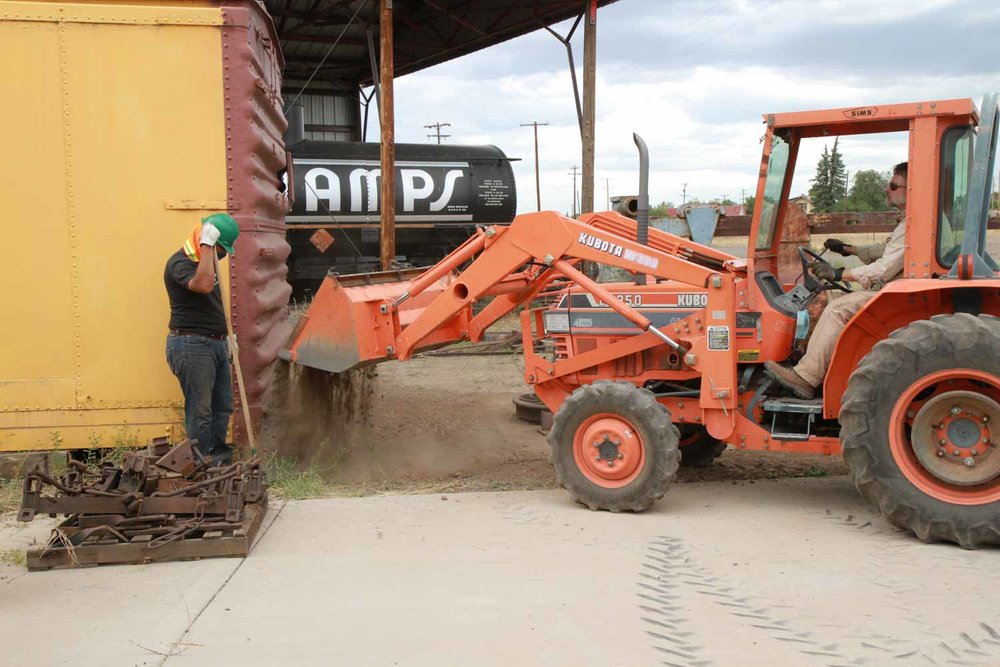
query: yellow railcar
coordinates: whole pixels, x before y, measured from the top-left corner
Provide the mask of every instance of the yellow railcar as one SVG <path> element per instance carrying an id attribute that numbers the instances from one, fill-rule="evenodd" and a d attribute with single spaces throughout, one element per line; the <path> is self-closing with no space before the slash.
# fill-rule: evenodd
<path id="1" fill-rule="evenodd" d="M 229 211 L 242 229 L 230 270 L 233 311 L 254 414 L 268 380 L 267 370 L 287 332 L 282 326 L 286 306 L 283 171 L 287 162 L 281 135 L 286 125 L 281 108 L 281 56 L 270 17 L 254 2 L 0 2 L 0 81 L 4 81 L 4 102 L 0 107 L 4 159 L 0 161 L 0 196 L 6 256 L 0 267 L 0 451 L 123 445 L 163 435 L 182 437 L 182 395 L 163 358 L 169 310 L 162 277 L 165 262 L 197 220 L 212 212 Z"/>

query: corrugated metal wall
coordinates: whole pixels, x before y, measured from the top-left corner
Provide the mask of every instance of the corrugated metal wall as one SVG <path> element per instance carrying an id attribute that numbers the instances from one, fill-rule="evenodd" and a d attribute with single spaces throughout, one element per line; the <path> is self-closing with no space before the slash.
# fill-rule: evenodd
<path id="1" fill-rule="evenodd" d="M 342 96 L 309 95 L 303 94 L 297 101 L 303 108 L 307 139 L 325 141 L 360 141 L 358 134 L 358 123 L 357 100 Z"/>
<path id="2" fill-rule="evenodd" d="M 273 365 L 290 332 L 287 309 L 291 288 L 286 281 L 287 268 L 285 262 L 290 250 L 285 238 L 284 216 L 288 205 L 287 195 L 282 192 L 281 173 L 287 163 L 282 134 L 286 128 L 281 91 L 282 56 L 271 20 L 256 3 L 243 1 L 225 2 L 223 13 L 227 26 L 223 31 L 222 45 L 225 74 L 224 96 L 227 122 L 226 147 L 229 211 L 239 224 L 241 232 L 236 243 L 231 272 L 231 309 L 252 420 L 258 420 L 263 410 L 262 401 L 273 378 Z M 246 430 L 237 395 L 234 431 L 237 442 L 246 443 Z"/>

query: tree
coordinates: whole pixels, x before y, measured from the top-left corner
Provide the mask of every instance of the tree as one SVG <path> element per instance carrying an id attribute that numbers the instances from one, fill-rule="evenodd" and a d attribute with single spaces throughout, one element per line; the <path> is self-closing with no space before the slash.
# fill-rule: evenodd
<path id="1" fill-rule="evenodd" d="M 745 198 L 744 203 L 745 210 L 747 215 L 753 215 L 755 204 L 755 196 L 749 196 Z"/>
<path id="2" fill-rule="evenodd" d="M 728 198 L 722 198 L 718 203 L 719 205 L 724 206 L 732 206 L 736 205 L 736 202 Z"/>
<path id="3" fill-rule="evenodd" d="M 830 156 L 830 186 L 834 198 L 834 202 L 838 201 L 847 195 L 847 174 L 842 155 L 838 149 L 839 136 L 835 141 Z"/>
<path id="4" fill-rule="evenodd" d="M 817 165 L 816 173 L 812 181 L 813 185 L 810 189 L 809 194 L 812 201 L 814 211 L 823 213 L 832 211 L 839 200 L 847 194 L 847 183 L 846 168 L 838 148 L 839 137 L 834 143 L 832 152 L 825 146 L 821 157 Z"/>
<path id="5" fill-rule="evenodd" d="M 668 213 L 668 209 L 675 208 L 672 202 L 661 201 L 661 203 L 655 206 L 650 206 L 649 216 L 652 218 L 660 218 L 667 217 Z"/>
<path id="6" fill-rule="evenodd" d="M 849 195 L 836 203 L 834 210 L 841 212 L 860 212 L 889 210 L 888 204 L 885 193 L 885 188 L 890 178 L 890 173 L 880 173 L 874 170 L 863 170 L 856 173 Z"/>

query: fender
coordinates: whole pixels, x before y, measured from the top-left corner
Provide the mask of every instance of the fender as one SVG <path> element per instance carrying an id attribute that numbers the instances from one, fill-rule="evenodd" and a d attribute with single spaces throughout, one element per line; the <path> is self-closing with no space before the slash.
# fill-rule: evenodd
<path id="1" fill-rule="evenodd" d="M 1000 317 L 1000 278 L 973 281 L 928 279 L 915 279 L 899 280 L 889 283 L 848 322 L 837 343 L 824 384 L 824 417 L 830 419 L 838 418 L 844 392 L 850 377 L 860 362 L 878 342 L 888 337 L 892 332 L 918 320 L 927 319 L 935 315 L 968 312 L 975 314 L 991 314 Z"/>

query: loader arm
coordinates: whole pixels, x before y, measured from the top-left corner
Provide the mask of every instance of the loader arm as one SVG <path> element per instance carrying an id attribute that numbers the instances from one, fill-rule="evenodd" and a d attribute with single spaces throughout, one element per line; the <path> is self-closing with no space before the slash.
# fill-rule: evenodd
<path id="1" fill-rule="evenodd" d="M 707 407 L 720 408 L 729 416 L 735 403 L 735 348 L 709 349 L 703 333 L 687 336 L 684 344 L 651 324 L 648 319 L 577 269 L 578 261 L 591 261 L 646 275 L 648 280 L 670 280 L 708 291 L 706 311 L 716 314 L 712 325 L 735 330 L 733 295 L 734 275 L 744 270 L 736 258 L 652 228 L 649 246 L 634 241 L 635 223 L 615 214 L 592 215 L 579 222 L 549 211 L 518 216 L 509 227 L 494 226 L 483 229 L 436 265 L 413 279 L 382 281 L 375 277 L 356 285 L 355 278 L 328 276 L 295 331 L 283 358 L 334 373 L 394 358 L 404 360 L 419 351 L 462 340 L 480 340 L 484 330 L 504 314 L 532 300 L 541 291 L 560 278 L 577 285 L 650 336 L 640 336 L 625 347 L 668 345 L 687 357 L 689 366 L 711 371 L 712 389 L 702 398 Z M 473 302 L 489 295 L 498 297 L 474 318 L 472 312 Z M 554 367 L 549 378 L 560 374 Z M 565 365 L 567 372 L 578 364 Z"/>

